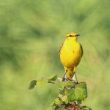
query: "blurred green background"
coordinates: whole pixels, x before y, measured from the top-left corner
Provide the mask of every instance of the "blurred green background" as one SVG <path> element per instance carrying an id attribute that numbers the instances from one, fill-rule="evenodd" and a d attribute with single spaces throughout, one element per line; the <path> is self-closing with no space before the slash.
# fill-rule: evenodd
<path id="1" fill-rule="evenodd" d="M 84 102 L 84 104 L 88 105 L 94 110 L 110 110 L 110 33 L 110 11 L 109 0 L 57 0 L 0 0 L 0 109 L 3 110 L 46 110 L 52 102 L 57 95 L 58 91 L 58 88 L 52 85 L 45 84 L 45 86 L 40 87 L 30 91 L 28 89 L 29 82 L 34 79 L 38 79 L 52 76 L 56 74 L 59 76 L 62 76 L 64 72 L 63 67 L 59 60 L 59 49 L 61 44 L 64 40 L 64 36 L 69 32 L 77 32 L 81 34 L 79 40 L 82 44 L 84 51 L 84 55 L 82 59 L 80 64 L 77 69 L 77 76 L 80 81 L 86 81 L 88 88 L 88 98 Z"/>

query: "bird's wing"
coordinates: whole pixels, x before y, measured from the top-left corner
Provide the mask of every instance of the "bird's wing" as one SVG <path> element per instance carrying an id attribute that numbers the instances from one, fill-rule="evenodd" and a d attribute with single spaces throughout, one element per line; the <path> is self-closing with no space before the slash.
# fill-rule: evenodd
<path id="1" fill-rule="evenodd" d="M 81 52 L 81 56 L 83 56 L 83 48 L 81 44 L 80 43 Z"/>
<path id="2" fill-rule="evenodd" d="M 62 48 L 63 44 L 63 43 L 62 44 L 60 47 L 59 52 L 59 54 Z"/>
<path id="3" fill-rule="evenodd" d="M 63 46 L 64 42 L 63 42 L 60 47 L 59 50 L 59 55 Z"/>

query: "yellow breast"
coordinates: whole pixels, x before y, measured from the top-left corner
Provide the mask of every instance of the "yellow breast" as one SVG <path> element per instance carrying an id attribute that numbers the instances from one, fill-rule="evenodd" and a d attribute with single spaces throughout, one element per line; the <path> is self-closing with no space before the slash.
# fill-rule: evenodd
<path id="1" fill-rule="evenodd" d="M 66 67 L 73 68 L 71 67 L 77 66 L 80 61 L 80 60 L 82 56 L 82 52 L 81 48 L 80 43 L 79 43 L 75 40 L 71 38 L 68 39 L 68 38 L 65 40 L 60 52 L 60 59 L 63 65 Z"/>

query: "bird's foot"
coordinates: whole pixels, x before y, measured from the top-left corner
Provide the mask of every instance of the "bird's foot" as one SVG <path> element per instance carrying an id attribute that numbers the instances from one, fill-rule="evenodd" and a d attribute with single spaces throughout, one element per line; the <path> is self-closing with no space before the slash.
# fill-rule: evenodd
<path id="1" fill-rule="evenodd" d="M 64 77 L 63 76 L 62 81 L 68 81 L 68 79 Z"/>
<path id="2" fill-rule="evenodd" d="M 75 83 L 78 84 L 78 81 L 76 80 L 71 80 Z"/>

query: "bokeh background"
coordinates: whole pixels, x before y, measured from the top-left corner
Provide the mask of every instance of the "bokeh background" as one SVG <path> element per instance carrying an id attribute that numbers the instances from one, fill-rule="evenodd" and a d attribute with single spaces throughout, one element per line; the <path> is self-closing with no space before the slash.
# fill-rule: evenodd
<path id="1" fill-rule="evenodd" d="M 56 96 L 58 92 L 58 88 L 52 85 L 45 84 L 45 86 L 39 87 L 31 91 L 27 89 L 30 81 L 34 79 L 46 78 L 52 76 L 56 74 L 61 77 L 64 72 L 63 67 L 59 60 L 59 50 L 60 46 L 64 40 L 65 36 L 68 32 L 77 32 L 81 35 L 79 39 L 83 47 L 84 51 L 84 55 L 82 59 L 80 64 L 77 69 L 77 76 L 79 81 L 86 81 L 88 88 L 88 98 L 82 103 L 90 106 L 94 110 L 110 110 L 110 33 L 110 9 L 109 0 L 48 0 L 0 0 L 0 109 L 3 110 L 46 110 L 50 105 Z"/>

